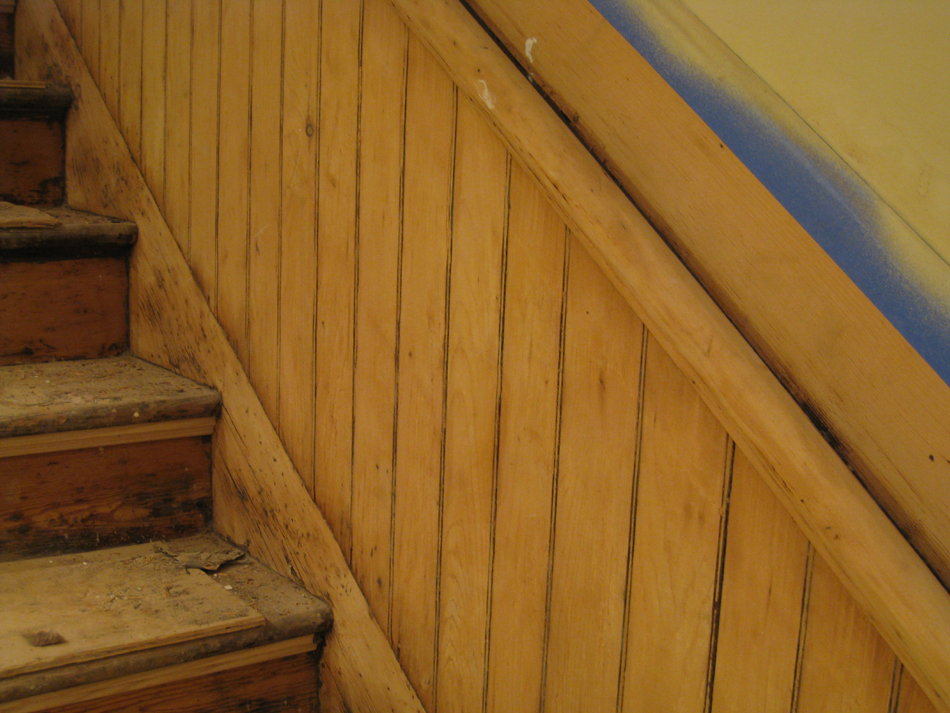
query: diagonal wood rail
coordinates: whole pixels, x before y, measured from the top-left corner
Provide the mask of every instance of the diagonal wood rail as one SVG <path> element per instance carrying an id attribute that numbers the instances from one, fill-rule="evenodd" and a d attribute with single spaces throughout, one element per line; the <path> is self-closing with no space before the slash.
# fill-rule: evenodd
<path id="1" fill-rule="evenodd" d="M 616 287 L 699 390 L 705 400 L 767 480 L 770 486 L 939 709 L 950 712 L 950 595 L 817 430 L 781 384 L 653 228 L 491 38 L 457 0 L 391 0 L 411 29 L 429 46 L 461 88 L 479 104 L 504 141 L 544 189 Z"/>
<path id="2" fill-rule="evenodd" d="M 250 551 L 279 572 L 302 581 L 309 590 L 326 598 L 334 610 L 334 626 L 323 655 L 325 683 L 340 692 L 346 710 L 423 712 L 423 708 L 367 604 L 323 516 L 308 495 L 231 346 L 203 296 L 52 0 L 20 1 L 17 16 L 17 69 L 24 79 L 65 83 L 72 87 L 76 98 L 67 129 L 67 182 L 70 204 L 80 208 L 136 221 L 140 234 L 130 268 L 130 305 L 132 350 L 140 356 L 217 387 L 225 402 L 215 436 L 214 467 L 215 524 L 219 531 L 249 546 Z"/>

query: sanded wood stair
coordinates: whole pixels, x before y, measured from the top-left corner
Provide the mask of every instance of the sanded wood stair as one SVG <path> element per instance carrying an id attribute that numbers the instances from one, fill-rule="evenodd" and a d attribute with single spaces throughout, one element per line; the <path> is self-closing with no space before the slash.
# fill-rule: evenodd
<path id="1" fill-rule="evenodd" d="M 68 209 L 63 168 L 64 122 L 71 95 L 63 89 L 0 80 L 0 473 L 0 711 L 161 710 L 319 710 L 317 658 L 332 617 L 327 605 L 212 533 L 211 437 L 222 402 L 218 392 L 128 354 L 128 259 L 137 235 L 135 224 Z"/>

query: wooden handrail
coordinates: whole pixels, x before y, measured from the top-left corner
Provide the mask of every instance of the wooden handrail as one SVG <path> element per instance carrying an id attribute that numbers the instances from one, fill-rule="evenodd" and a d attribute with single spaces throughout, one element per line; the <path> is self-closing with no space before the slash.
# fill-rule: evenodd
<path id="1" fill-rule="evenodd" d="M 936 705 L 943 711 L 950 711 L 950 607 L 950 595 L 826 441 L 764 363 L 639 211 L 480 25 L 457 0 L 391 0 L 405 21 L 442 62 L 461 89 L 480 105 L 490 123 L 547 194 L 617 288 L 690 379 L 860 605 Z"/>

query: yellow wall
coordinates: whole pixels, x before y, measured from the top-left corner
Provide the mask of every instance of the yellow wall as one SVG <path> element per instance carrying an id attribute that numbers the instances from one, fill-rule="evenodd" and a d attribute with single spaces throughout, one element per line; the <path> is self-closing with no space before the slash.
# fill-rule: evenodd
<path id="1" fill-rule="evenodd" d="M 584 251 L 477 111 L 383 0 L 284 0 L 60 0 L 59 4 L 163 212 L 309 489 L 337 536 L 371 606 L 422 700 L 430 711 L 728 711 L 930 711 L 914 683 L 682 375 Z M 324 710 L 341 712 L 344 704 L 330 697 Z"/>
<path id="2" fill-rule="evenodd" d="M 950 112 L 950 5 L 944 0 L 849 0 L 796 2 L 731 0 L 683 0 L 684 4 L 804 119 L 834 150 L 940 254 L 944 261 L 950 262 Z"/>

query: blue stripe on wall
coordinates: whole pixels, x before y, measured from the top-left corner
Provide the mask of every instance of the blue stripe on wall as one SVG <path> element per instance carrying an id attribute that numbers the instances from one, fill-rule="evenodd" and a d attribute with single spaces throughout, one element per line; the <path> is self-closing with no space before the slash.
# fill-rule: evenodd
<path id="1" fill-rule="evenodd" d="M 716 86 L 701 70 L 677 59 L 637 14 L 636 10 L 622 0 L 590 0 L 592 5 L 626 38 L 766 187 L 888 319 L 946 383 L 950 384 L 950 322 L 942 305 L 936 305 L 914 280 L 895 264 L 885 248 L 881 228 L 874 217 L 875 197 L 862 185 L 830 163 L 807 151 L 751 107 Z"/>

